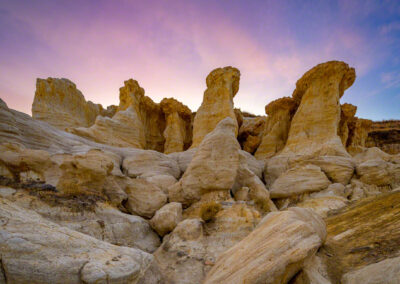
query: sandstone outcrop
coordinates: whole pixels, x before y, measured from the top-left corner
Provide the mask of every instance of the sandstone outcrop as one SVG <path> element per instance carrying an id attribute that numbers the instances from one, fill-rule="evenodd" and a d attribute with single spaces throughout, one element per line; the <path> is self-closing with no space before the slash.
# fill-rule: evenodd
<path id="1" fill-rule="evenodd" d="M 265 107 L 265 111 L 268 116 L 261 143 L 257 149 L 255 153 L 255 157 L 259 159 L 263 159 L 271 157 L 276 154 L 284 148 L 287 139 L 291 121 L 293 115 L 298 105 L 295 100 L 289 97 L 284 97 L 273 101 Z"/>
<path id="2" fill-rule="evenodd" d="M 259 117 L 243 117 L 242 122 L 239 128 L 238 140 L 243 150 L 252 154 L 255 152 L 261 142 L 262 135 L 267 121 L 267 118 L 263 116 Z"/>
<path id="3" fill-rule="evenodd" d="M 86 101 L 81 91 L 79 91 L 74 83 L 67 79 L 46 78 L 48 79 L 37 79 L 35 96 L 32 106 L 32 118 L 44 121 L 62 130 L 68 127 L 88 127 L 92 125 L 98 115 L 103 115 L 112 116 L 112 112 L 111 107 L 108 111 L 103 109 L 101 105 Z"/>
<path id="4" fill-rule="evenodd" d="M 169 189 L 169 197 L 171 201 L 179 202 L 187 206 L 199 200 L 203 194 L 215 191 L 220 191 L 229 192 L 235 181 L 236 175 L 239 165 L 239 152 L 240 146 L 235 136 L 236 126 L 236 121 L 230 118 L 224 118 L 213 131 L 206 136 L 199 146 L 194 156 L 187 169 L 178 183 L 177 183 Z"/>
<path id="5" fill-rule="evenodd" d="M 165 138 L 164 153 L 168 154 L 170 153 L 183 151 L 189 148 L 191 144 L 192 134 L 192 129 L 191 120 L 192 114 L 189 108 L 184 105 L 176 100 L 172 98 L 164 98 L 160 103 L 161 108 L 164 113 L 166 122 L 166 127 L 163 133 Z"/>
<path id="6" fill-rule="evenodd" d="M 315 66 L 299 80 L 291 98 L 285 97 L 266 105 L 267 116 L 257 116 L 233 108 L 233 99 L 239 88 L 239 71 L 233 67 L 217 68 L 209 74 L 203 103 L 196 114 L 173 98 L 164 99 L 158 104 L 147 98 L 136 80 L 128 80 L 120 90 L 120 105 L 95 111 L 70 81 L 46 80 L 38 90 L 46 96 L 34 98 L 41 121 L 11 109 L 0 99 L 0 283 L 136 283 L 140 284 L 183 283 L 316 283 L 321 284 L 370 282 L 391 283 L 398 277 L 399 229 L 400 155 L 391 155 L 374 146 L 383 148 L 382 135 L 374 142 L 367 138 L 369 121 L 354 117 L 357 108 L 349 104 L 340 105 L 339 99 L 355 79 L 355 70 L 342 62 L 332 61 Z M 387 131 L 392 122 L 382 123 L 383 131 Z"/>
<path id="7" fill-rule="evenodd" d="M 391 193 L 382 194 L 378 196 L 365 199 L 341 209 L 325 220 L 327 227 L 328 236 L 326 242 L 317 254 L 324 259 L 327 265 L 327 271 L 332 283 L 351 283 L 351 275 L 356 278 L 359 270 L 367 267 L 375 263 L 398 256 L 400 245 L 400 231 L 398 230 L 400 221 L 399 215 L 400 209 L 400 192 L 396 191 Z M 377 277 L 382 277 L 382 283 L 392 283 L 384 281 L 386 276 L 388 280 L 393 274 L 388 273 L 383 275 L 382 271 L 377 275 L 368 275 L 371 280 Z"/>
<path id="8" fill-rule="evenodd" d="M 368 134 L 372 125 L 372 121 L 371 120 L 356 118 L 349 125 L 349 135 L 347 143 L 347 147 L 350 152 L 358 151 L 357 150 L 357 148 L 361 147 L 365 147 L 366 139 L 367 141 Z"/>
<path id="9" fill-rule="evenodd" d="M 396 154 L 400 153 L 400 120 L 390 120 L 386 121 L 374 122 L 372 123 L 371 130 L 368 135 L 366 142 L 366 147 L 378 147 L 384 151 L 390 154 Z"/>
<path id="10" fill-rule="evenodd" d="M 207 89 L 204 93 L 203 101 L 195 116 L 193 124 L 193 138 L 192 147 L 196 147 L 200 144 L 204 137 L 214 129 L 220 121 L 227 117 L 229 117 L 233 119 L 235 126 L 235 137 L 237 136 L 238 128 L 236 117 L 233 107 L 233 99 L 239 89 L 240 73 L 238 69 L 231 67 L 226 67 L 222 68 L 218 68 L 212 71 L 206 78 Z"/>
<path id="11" fill-rule="evenodd" d="M 3 233 L 0 236 L 0 243 L 2 272 L 9 283 L 95 283 L 106 282 L 113 283 L 129 282 L 134 283 L 139 282 L 154 259 L 151 255 L 137 249 L 117 246 L 101 241 L 46 220 L 31 210 L 24 210 L 6 200 L 0 199 L 0 214 Z"/>
<path id="12" fill-rule="evenodd" d="M 220 203 L 221 206 L 219 210 L 211 219 L 206 222 L 200 218 L 190 218 L 180 222 L 172 232 L 164 237 L 163 242 L 159 249 L 155 252 L 154 256 L 157 264 L 163 277 L 167 283 L 187 284 L 192 283 L 202 283 L 207 273 L 212 267 L 220 254 L 237 243 L 248 235 L 255 227 L 261 217 L 257 210 L 244 203 L 235 202 L 232 200 L 226 200 Z"/>
<path id="13" fill-rule="evenodd" d="M 297 81 L 295 90 L 292 95 L 293 99 L 299 102 L 299 106 L 292 120 L 288 137 L 287 142 L 283 151 L 286 153 L 291 152 L 298 154 L 308 154 L 331 155 L 348 156 L 337 134 L 340 117 L 340 107 L 339 100 L 343 95 L 345 90 L 351 86 L 355 79 L 355 70 L 343 62 L 332 61 L 326 63 L 320 64 L 305 73 L 301 79 Z"/>
<path id="14" fill-rule="evenodd" d="M 292 195 L 302 194 L 308 192 L 320 191 L 326 188 L 331 184 L 329 180 L 325 174 L 321 170 L 318 166 L 312 165 L 307 165 L 302 167 L 297 167 L 290 169 L 284 173 L 276 179 L 272 186 L 270 190 L 271 197 L 276 198 L 288 197 Z"/>
<path id="15" fill-rule="evenodd" d="M 256 229 L 245 238 L 237 244 L 223 253 L 218 259 L 215 265 L 208 274 L 204 283 L 287 283 L 301 268 L 304 261 L 311 257 L 323 243 L 326 237 L 325 225 L 322 219 L 310 210 L 298 208 L 289 209 L 291 210 L 268 214 L 260 223 Z"/>
<path id="16" fill-rule="evenodd" d="M 340 107 L 339 100 L 347 88 L 351 86 L 355 79 L 355 71 L 344 62 L 330 61 L 316 66 L 304 74 L 301 79 L 297 81 L 295 90 L 292 97 L 299 105 L 292 119 L 288 136 L 285 146 L 280 153 L 268 160 L 264 173 L 267 185 L 272 186 L 276 179 L 285 172 L 290 169 L 302 165 L 313 164 L 325 169 L 327 174 L 329 174 L 329 169 L 335 169 L 339 158 L 343 167 L 339 175 L 336 170 L 331 171 L 331 176 L 336 175 L 334 182 L 340 181 L 347 183 L 351 176 L 354 170 L 354 166 L 351 161 L 350 156 L 347 152 L 338 135 L 338 131 L 340 118 Z"/>
<path id="17" fill-rule="evenodd" d="M 94 204 L 95 200 L 88 198 L 75 199 L 64 198 L 43 189 L 40 191 L 32 189 L 19 189 L 5 196 L 0 193 L 1 196 L 11 201 L 15 205 L 25 209 L 34 211 L 44 218 L 60 225 L 112 244 L 136 248 L 151 253 L 155 251 L 160 245 L 160 241 L 158 237 L 152 230 L 149 224 L 142 217 L 126 214 L 121 212 L 116 208 L 105 203 L 100 200 Z M 3 188 L 11 189 L 8 186 Z"/>
<path id="18" fill-rule="evenodd" d="M 356 113 L 357 109 L 357 107 L 351 104 L 346 103 L 341 105 L 341 116 L 338 130 L 338 134 L 340 137 L 344 146 L 346 147 L 349 136 L 349 130 L 350 132 L 349 125 L 350 125 L 354 123 L 354 117 Z"/>

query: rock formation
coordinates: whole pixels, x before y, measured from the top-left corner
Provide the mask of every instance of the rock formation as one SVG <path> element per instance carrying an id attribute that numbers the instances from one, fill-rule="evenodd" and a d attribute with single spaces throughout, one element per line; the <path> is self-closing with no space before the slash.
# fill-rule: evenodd
<path id="1" fill-rule="evenodd" d="M 253 154 L 259 146 L 261 142 L 262 135 L 267 121 L 267 118 L 263 116 L 259 117 L 243 117 L 242 122 L 239 128 L 238 140 L 243 150 Z"/>
<path id="2" fill-rule="evenodd" d="M 193 138 L 192 147 L 197 147 L 206 135 L 212 131 L 222 119 L 229 117 L 233 119 L 235 124 L 235 136 L 237 135 L 238 129 L 235 113 L 233 109 L 233 99 L 239 89 L 240 73 L 238 69 L 231 67 L 226 67 L 222 68 L 218 68 L 212 71 L 206 78 L 207 89 L 204 93 L 203 101 L 195 116 L 193 124 Z"/>
<path id="3" fill-rule="evenodd" d="M 354 121 L 354 117 L 356 113 L 357 109 L 357 107 L 353 105 L 346 103 L 341 105 L 341 117 L 338 130 L 338 134 L 340 137 L 344 146 L 346 147 L 349 136 L 349 130 L 350 132 L 349 125 L 350 125 L 355 122 Z"/>
<path id="4" fill-rule="evenodd" d="M 293 114 L 297 107 L 296 101 L 293 99 L 288 97 L 284 97 L 276 100 L 270 103 L 265 107 L 265 111 L 268 116 L 266 125 L 263 133 L 263 137 L 261 143 L 258 148 L 254 156 L 259 159 L 263 159 L 271 157 L 276 154 L 284 148 L 287 139 L 291 121 Z"/>
<path id="5" fill-rule="evenodd" d="M 400 120 L 388 120 L 390 121 L 373 122 L 365 144 L 366 147 L 378 147 L 384 151 L 390 154 L 396 154 L 400 153 Z"/>
<path id="6" fill-rule="evenodd" d="M 35 97 L 32 106 L 32 118 L 44 121 L 58 128 L 63 130 L 68 127 L 88 127 L 92 125 L 98 115 L 109 116 L 110 118 L 113 114 L 113 108 L 111 107 L 106 110 L 104 110 L 102 106 L 85 100 L 83 94 L 79 91 L 74 83 L 67 79 L 47 78 L 49 79 L 37 79 Z"/>
<path id="7" fill-rule="evenodd" d="M 368 136 L 368 134 L 372 125 L 372 121 L 370 120 L 357 118 L 352 121 L 352 122 L 349 126 L 349 137 L 347 143 L 347 148 L 351 151 L 357 151 L 357 148 L 361 147 L 365 147 L 366 140 Z"/>
<path id="8" fill-rule="evenodd" d="M 256 116 L 233 108 L 233 98 L 238 90 L 240 72 L 233 67 L 217 68 L 209 74 L 203 102 L 195 116 L 186 106 L 171 98 L 154 103 L 135 80 L 128 80 L 120 90 L 120 105 L 106 110 L 85 100 L 74 84 L 64 79 L 39 80 L 33 108 L 36 119 L 8 108 L 0 99 L 0 283 L 186 283 L 394 283 L 399 277 L 399 225 L 400 155 L 383 152 L 384 145 L 400 145 L 395 135 L 385 138 L 396 126 L 394 122 L 372 123 L 372 132 L 368 132 L 370 121 L 354 117 L 357 108 L 349 104 L 340 105 L 339 99 L 355 79 L 355 71 L 343 62 L 332 61 L 315 66 L 298 81 L 292 96 L 275 100 L 266 106 L 267 116 Z"/>
<path id="9" fill-rule="evenodd" d="M 192 131 L 191 118 L 192 114 L 189 108 L 184 105 L 176 100 L 172 98 L 164 98 L 160 104 L 161 108 L 164 113 L 166 122 L 166 127 L 163 133 L 165 138 L 164 151 L 167 154 L 175 152 L 181 152 L 189 148 L 191 144 L 192 135 Z"/>
<path id="10" fill-rule="evenodd" d="M 204 283 L 286 283 L 301 269 L 303 262 L 313 255 L 324 241 L 326 237 L 325 225 L 323 220 L 311 210 L 296 208 L 290 210 L 277 213 L 271 213 L 261 220 L 257 228 L 250 234 L 240 242 L 222 254 L 215 265 L 208 274 Z"/>

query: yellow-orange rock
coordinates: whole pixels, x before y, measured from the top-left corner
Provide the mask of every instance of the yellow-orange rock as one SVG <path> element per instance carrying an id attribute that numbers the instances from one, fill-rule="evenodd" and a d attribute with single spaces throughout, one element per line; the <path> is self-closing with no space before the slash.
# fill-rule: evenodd
<path id="1" fill-rule="evenodd" d="M 218 68 L 212 71 L 206 78 L 207 89 L 204 93 L 202 104 L 198 110 L 194 119 L 193 130 L 193 140 L 192 147 L 197 147 L 206 135 L 211 132 L 222 119 L 229 117 L 233 119 L 235 124 L 235 136 L 237 135 L 238 129 L 237 121 L 233 106 L 233 98 L 237 93 L 239 88 L 240 72 L 237 68 L 230 67 Z"/>
<path id="2" fill-rule="evenodd" d="M 239 128 L 238 140 L 243 150 L 252 154 L 254 153 L 257 148 L 260 144 L 262 135 L 264 130 L 267 119 L 267 117 L 263 116 L 259 116 L 257 117 L 243 117 L 242 122 Z M 238 119 L 238 124 L 240 122 Z"/>
<path id="3" fill-rule="evenodd" d="M 47 78 L 49 79 L 37 79 L 35 97 L 32 106 L 32 114 L 33 118 L 44 121 L 58 128 L 63 130 L 68 127 L 88 127 L 92 125 L 98 115 L 105 115 L 109 113 L 99 104 L 95 104 L 89 101 L 87 102 L 80 90 L 79 91 L 74 83 L 67 79 Z M 111 115 L 111 108 L 109 112 Z"/>
<path id="4" fill-rule="evenodd" d="M 367 146 L 365 144 L 370 130 L 372 125 L 372 121 L 367 119 L 361 119 L 356 117 L 349 125 L 349 137 L 347 142 L 347 146 L 350 152 L 351 150 L 352 152 L 352 148 L 363 147 Z"/>
<path id="5" fill-rule="evenodd" d="M 297 81 L 295 89 L 292 96 L 295 101 L 299 102 L 299 106 L 295 114 L 292 119 L 286 144 L 282 151 L 268 161 L 264 174 L 266 181 L 269 185 L 283 173 L 290 168 L 295 167 L 297 163 L 314 158 L 329 156 L 332 163 L 335 163 L 335 157 L 344 157 L 350 159 L 350 155 L 347 152 L 338 134 L 338 130 L 340 118 L 340 105 L 339 100 L 342 96 L 347 88 L 351 86 L 355 79 L 355 72 L 354 68 L 350 68 L 346 63 L 337 61 L 330 61 L 316 66 L 307 72 Z"/>
<path id="6" fill-rule="evenodd" d="M 346 103 L 341 105 L 341 117 L 338 130 L 338 134 L 342 140 L 342 144 L 346 147 L 347 146 L 347 142 L 349 135 L 349 124 L 351 124 L 356 113 L 357 109 L 357 107 L 351 104 Z"/>
<path id="7" fill-rule="evenodd" d="M 289 97 L 284 97 L 271 102 L 265 108 L 266 113 L 268 116 L 267 122 L 264 131 L 262 140 L 260 145 L 255 153 L 255 158 L 260 159 L 269 158 L 277 153 L 282 150 L 285 145 L 287 139 L 290 126 L 291 119 L 296 108 L 297 104 L 295 100 Z"/>
<path id="8" fill-rule="evenodd" d="M 131 107 L 127 109 L 116 113 L 113 118 L 98 116 L 94 125 L 88 128 L 83 127 L 75 128 L 67 128 L 67 131 L 94 141 L 100 143 L 118 147 L 130 147 L 144 149 L 146 145 L 145 129 L 136 111 Z"/>
<path id="9" fill-rule="evenodd" d="M 175 152 L 180 152 L 186 150 L 190 146 L 192 137 L 191 116 L 192 114 L 189 108 L 178 101 L 172 98 L 164 98 L 160 103 L 161 108 L 164 113 L 166 122 L 166 127 L 163 133 L 165 138 L 164 151 L 167 154 Z"/>
<path id="10" fill-rule="evenodd" d="M 130 147 L 142 149 L 150 149 L 162 152 L 164 147 L 164 140 L 163 133 L 165 126 L 165 122 L 164 115 L 160 106 L 144 95 L 144 89 L 140 87 L 136 80 L 130 79 L 124 82 L 124 87 L 120 87 L 120 103 L 116 113 L 112 118 L 102 117 L 98 117 L 94 125 L 88 128 L 83 127 L 66 129 L 70 132 L 97 142 L 113 146 L 124 147 Z"/>
<path id="11" fill-rule="evenodd" d="M 292 120 L 288 138 L 284 152 L 292 152 L 306 154 L 318 153 L 321 155 L 331 155 L 348 156 L 337 133 L 340 119 L 340 107 L 339 100 L 343 95 L 345 90 L 352 85 L 356 77 L 354 68 L 350 68 L 346 63 L 337 61 L 330 61 L 316 66 L 304 74 L 302 78 L 297 81 L 295 90 L 292 96 L 300 104 Z"/>

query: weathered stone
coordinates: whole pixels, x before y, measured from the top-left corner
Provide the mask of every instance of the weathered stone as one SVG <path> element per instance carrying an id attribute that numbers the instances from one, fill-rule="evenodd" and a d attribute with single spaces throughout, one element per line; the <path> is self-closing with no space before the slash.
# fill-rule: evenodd
<path id="1" fill-rule="evenodd" d="M 237 136 L 238 128 L 236 117 L 233 108 L 233 98 L 239 90 L 240 73 L 238 69 L 231 67 L 226 67 L 222 68 L 218 68 L 212 71 L 206 78 L 207 88 L 204 94 L 203 101 L 195 116 L 193 126 L 193 141 L 191 147 L 198 147 L 207 134 L 214 130 L 214 129 L 220 121 L 227 117 L 232 118 L 234 125 L 234 135 Z"/>
<path id="2" fill-rule="evenodd" d="M 258 117 L 244 117 L 241 125 L 239 129 L 238 138 L 239 143 L 240 143 L 243 150 L 252 154 L 255 152 L 261 142 L 261 140 L 266 121 L 267 121 L 267 117 L 263 116 Z"/>
<path id="3" fill-rule="evenodd" d="M 294 99 L 288 97 L 284 97 L 271 102 L 265 108 L 266 113 L 268 117 L 264 131 L 262 141 L 255 154 L 256 159 L 263 159 L 271 157 L 276 154 L 284 148 L 288 135 L 291 120 L 294 113 L 298 105 Z"/>
<path id="4" fill-rule="evenodd" d="M 398 229 L 400 225 L 400 192 L 396 191 L 364 199 L 339 210 L 333 215 L 325 219 L 327 226 L 328 237 L 325 244 L 320 250 L 318 255 L 323 258 L 327 265 L 327 270 L 332 283 L 340 283 L 343 275 L 389 258 L 398 257 L 400 250 L 400 230 Z M 371 279 L 376 276 L 370 275 Z"/>
<path id="5" fill-rule="evenodd" d="M 349 124 L 353 123 L 355 114 L 356 114 L 357 108 L 357 107 L 351 104 L 346 103 L 341 105 L 341 116 L 338 130 L 338 134 L 341 139 L 343 145 L 346 147 L 349 136 Z"/>
<path id="6" fill-rule="evenodd" d="M 161 236 L 163 236 L 168 233 L 172 231 L 182 219 L 182 205 L 176 202 L 172 202 L 167 204 L 158 210 L 150 221 L 150 224 L 155 231 Z"/>
<path id="7" fill-rule="evenodd" d="M 88 128 L 81 127 L 75 128 L 68 128 L 67 131 L 69 132 L 91 140 L 100 143 L 118 147 L 129 147 L 143 149 L 146 147 L 145 129 L 136 111 L 132 108 L 129 108 L 123 111 L 119 111 L 111 118 L 98 116 L 94 125 Z"/>
<path id="8" fill-rule="evenodd" d="M 202 283 L 207 273 L 215 263 L 220 254 L 237 243 L 249 234 L 253 230 L 260 219 L 260 214 L 252 207 L 243 203 L 236 203 L 232 201 L 221 202 L 221 209 L 206 223 L 200 218 L 187 219 L 178 224 L 174 231 L 164 237 L 162 245 L 154 254 L 157 263 L 164 278 L 167 283 L 187 284 L 196 283 Z"/>
<path id="9" fill-rule="evenodd" d="M 131 282 L 135 283 L 143 276 L 154 259 L 151 255 L 137 249 L 112 245 L 53 223 L 44 219 L 34 212 L 29 210 L 24 210 L 8 201 L 0 198 L 0 217 L 2 221 L 2 234 L 0 234 L 1 263 L 8 283 L 99 283 L 107 281 L 111 283 Z"/>
<path id="10" fill-rule="evenodd" d="M 305 260 L 313 256 L 319 247 L 324 242 L 326 235 L 325 225 L 322 219 L 311 210 L 298 208 L 293 208 L 287 211 L 277 212 L 270 213 L 261 221 L 256 229 L 240 242 L 223 253 L 218 259 L 215 265 L 208 274 L 204 283 L 287 283 L 301 268 Z"/>
<path id="11" fill-rule="evenodd" d="M 189 205 L 199 200 L 203 194 L 214 191 L 224 191 L 229 192 L 235 181 L 236 175 L 239 165 L 239 152 L 240 146 L 236 139 L 235 131 L 236 123 L 230 118 L 226 118 L 220 122 L 216 128 L 212 132 L 207 135 L 199 146 L 194 156 L 182 178 L 173 186 L 169 190 L 169 196 L 170 200 L 180 202 L 185 205 Z"/>
<path id="12" fill-rule="evenodd" d="M 350 272 L 344 275 L 342 279 L 342 283 L 347 284 L 356 284 L 360 283 L 369 284 L 393 284 L 400 283 L 400 257 L 394 257 L 396 258 L 391 258 L 372 264 L 366 266 L 358 270 Z"/>
<path id="13" fill-rule="evenodd" d="M 294 152 L 297 154 L 312 154 L 342 156 L 348 156 L 348 155 L 337 133 L 340 119 L 340 107 L 339 100 L 344 93 L 344 91 L 352 85 L 355 79 L 355 70 L 343 62 L 331 61 L 316 66 L 304 74 L 302 78 L 297 81 L 295 90 L 292 95 L 294 99 L 300 103 L 291 123 L 288 139 L 283 152 Z"/>
<path id="14" fill-rule="evenodd" d="M 158 187 L 149 182 L 144 179 L 137 178 L 130 181 L 126 189 L 128 196 L 128 200 L 126 204 L 127 209 L 133 214 L 136 214 L 143 217 L 150 218 L 154 215 L 157 210 L 167 203 L 167 197 L 165 193 Z"/>
<path id="15" fill-rule="evenodd" d="M 67 79 L 47 78 L 49 79 L 37 79 L 36 84 L 36 90 L 34 100 L 32 106 L 32 118 L 44 121 L 62 130 L 68 127 L 88 127 L 92 125 L 98 115 L 106 115 L 107 113 L 101 105 L 93 103 L 89 101 L 87 102 L 81 92 L 76 87 L 74 83 Z"/>
<path id="16" fill-rule="evenodd" d="M 158 236 L 154 233 L 149 224 L 143 218 L 123 213 L 117 209 L 101 201 L 97 201 L 94 206 L 85 205 L 84 202 L 90 203 L 91 199 L 84 199 L 78 200 L 75 198 L 63 198 L 55 194 L 46 193 L 42 192 L 38 195 L 34 195 L 28 190 L 18 190 L 16 194 L 6 197 L 17 206 L 34 211 L 39 214 L 44 218 L 60 225 L 85 234 L 100 240 L 104 241 L 117 245 L 137 248 L 144 251 L 152 253 L 159 247 L 160 243 Z"/>
<path id="17" fill-rule="evenodd" d="M 322 196 L 320 197 L 316 197 L 308 199 L 302 202 L 296 204 L 296 206 L 303 208 L 307 208 L 311 209 L 316 212 L 316 213 L 322 217 L 326 217 L 327 216 L 329 211 L 339 209 L 346 206 L 348 202 L 346 198 L 338 196 Z"/>
<path id="18" fill-rule="evenodd" d="M 175 152 L 180 152 L 188 149 L 191 144 L 192 135 L 191 120 L 191 112 L 189 108 L 176 100 L 172 98 L 164 98 L 160 104 L 161 108 L 165 115 L 166 123 L 166 127 L 163 133 L 165 138 L 164 153 L 168 154 Z"/>
<path id="19" fill-rule="evenodd" d="M 279 177 L 272 185 L 270 190 L 270 194 L 272 198 L 278 198 L 287 197 L 298 194 L 310 192 L 318 191 L 322 190 L 326 188 L 331 184 L 329 180 L 319 167 L 314 165 L 305 165 L 307 166 L 298 167 L 290 169 Z"/>
<path id="20" fill-rule="evenodd" d="M 355 117 L 349 124 L 349 135 L 347 143 L 347 147 L 349 148 L 360 147 L 365 147 L 365 143 L 368 136 L 368 132 L 369 132 L 372 125 L 372 121 L 367 119 L 362 119 Z"/>

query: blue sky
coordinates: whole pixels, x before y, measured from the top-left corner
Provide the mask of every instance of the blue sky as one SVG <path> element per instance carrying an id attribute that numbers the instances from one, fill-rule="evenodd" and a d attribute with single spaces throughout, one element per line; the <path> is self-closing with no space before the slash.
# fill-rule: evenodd
<path id="1" fill-rule="evenodd" d="M 207 74 L 216 67 L 231 65 L 240 69 L 242 75 L 239 91 L 235 98 L 235 107 L 258 114 L 264 114 L 264 106 L 274 99 L 284 96 L 290 96 L 298 79 L 308 70 L 319 63 L 331 60 L 343 60 L 356 69 L 357 78 L 354 84 L 343 96 L 342 101 L 358 105 L 357 116 L 376 120 L 387 119 L 400 119 L 400 1 L 245 1 L 231 0 L 197 1 L 193 0 L 181 1 L 130 1 L 126 0 L 104 1 L 40 1 L 0 0 L 0 96 L 10 107 L 29 113 L 34 95 L 36 78 L 61 77 L 72 79 L 88 100 L 105 105 L 118 104 L 118 90 L 128 78 L 137 79 L 146 92 L 157 103 L 164 97 L 175 97 L 195 111 L 201 103 Z"/>

